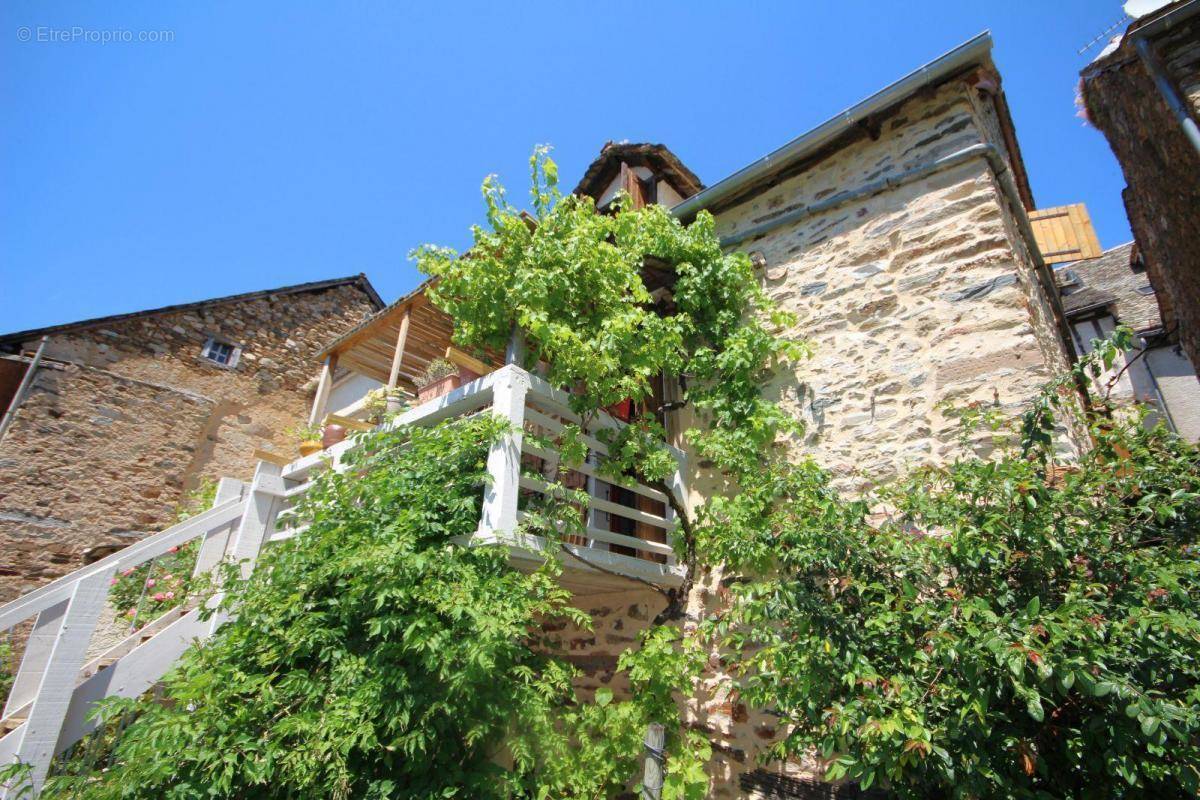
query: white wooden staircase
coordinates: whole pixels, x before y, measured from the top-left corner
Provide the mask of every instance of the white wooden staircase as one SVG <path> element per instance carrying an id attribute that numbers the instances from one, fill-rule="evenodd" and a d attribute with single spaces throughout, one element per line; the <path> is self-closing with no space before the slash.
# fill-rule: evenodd
<path id="1" fill-rule="evenodd" d="M 0 718 L 0 765 L 17 760 L 31 766 L 25 785 L 0 787 L 0 799 L 37 796 L 54 758 L 97 728 L 88 715 L 97 702 L 110 697 L 136 698 L 154 687 L 190 645 L 211 635 L 226 619 L 220 612 L 204 621 L 196 604 L 180 606 L 131 631 L 124 639 L 95 655 L 93 641 L 115 576 L 199 540 L 195 574 L 210 573 L 222 560 L 241 565 L 242 575 L 249 575 L 264 547 L 302 533 L 306 527 L 291 509 L 319 469 L 339 469 L 342 453 L 357 444 L 353 440 L 283 466 L 261 461 L 250 484 L 222 478 L 213 508 L 52 582 L 0 608 L 0 631 L 26 632 L 20 665 Z M 558 455 L 526 441 L 522 431 L 534 427 L 553 434 L 566 422 L 580 422 L 568 405 L 568 395 L 512 364 L 399 416 L 389 425 L 426 425 L 491 409 L 512 423 L 514 432 L 492 446 L 487 463 L 491 481 L 484 494 L 480 527 L 467 544 L 506 546 L 517 565 L 532 565 L 553 550 L 563 557 L 564 577 L 580 592 L 599 585 L 611 592 L 615 575 L 664 585 L 677 585 L 683 577 L 670 544 L 612 530 L 635 526 L 669 532 L 674 525 L 667 496 L 658 489 L 630 482 L 621 484 L 623 491 L 656 502 L 667 511 L 660 515 L 612 499 L 615 484 L 600 477 L 595 465 L 607 452 L 603 443 L 590 436 L 585 437 L 590 450 L 588 462 L 573 469 L 591 499 L 584 538 L 551 547 L 545 539 L 519 531 L 521 492 L 545 492 L 559 472 Z M 684 500 L 682 453 L 674 451 L 681 467 L 668 485 L 680 503 Z M 543 478 L 522 471 L 522 454 L 537 459 Z M 613 427 L 622 424 L 603 414 L 595 427 Z"/>

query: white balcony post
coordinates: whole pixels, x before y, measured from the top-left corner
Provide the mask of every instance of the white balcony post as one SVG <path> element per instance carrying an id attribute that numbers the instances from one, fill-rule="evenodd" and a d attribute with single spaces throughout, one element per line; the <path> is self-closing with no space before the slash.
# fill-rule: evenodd
<path id="1" fill-rule="evenodd" d="M 222 558 L 228 545 L 230 535 L 239 522 L 235 521 L 219 530 L 212 531 L 203 536 L 198 551 L 193 573 L 193 577 L 206 573 L 212 569 Z M 214 508 L 229 500 L 241 497 L 245 485 L 243 481 L 228 477 L 222 477 L 219 481 L 213 505 Z"/>
<path id="2" fill-rule="evenodd" d="M 242 579 L 249 576 L 273 524 L 284 489 L 281 466 L 260 460 L 256 469 L 242 516 L 233 533 L 226 555 L 232 563 L 239 564 Z M 210 618 L 208 631 L 210 635 L 228 619 L 229 615 L 223 611 L 218 611 Z M 223 593 L 218 591 L 209 602 L 210 607 L 215 607 L 223 597 Z"/>
<path id="3" fill-rule="evenodd" d="M 493 412 L 511 425 L 512 429 L 491 446 L 486 464 L 491 481 L 484 494 L 480 533 L 511 532 L 516 529 L 525 402 L 530 383 L 528 374 L 521 368 L 510 365 L 499 371 L 493 389 Z"/>
<path id="4" fill-rule="evenodd" d="M 80 578 L 76 584 L 64 612 L 58 619 L 53 642 L 16 751 L 17 761 L 30 765 L 31 770 L 24 784 L 0 788 L 0 798 L 36 797 L 47 775 L 85 656 L 110 588 L 110 582 L 115 572 L 115 565 Z"/>

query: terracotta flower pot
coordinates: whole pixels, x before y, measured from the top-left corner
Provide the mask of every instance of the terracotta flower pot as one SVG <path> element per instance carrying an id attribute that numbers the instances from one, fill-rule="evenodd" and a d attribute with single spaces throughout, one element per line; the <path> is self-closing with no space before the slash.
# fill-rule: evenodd
<path id="1" fill-rule="evenodd" d="M 427 384 L 418 388 L 418 399 L 420 404 L 435 399 L 444 395 L 457 388 L 461 385 L 461 379 L 459 374 L 453 374 Z"/>
<path id="2" fill-rule="evenodd" d="M 321 443 L 323 449 L 327 449 L 340 442 L 346 439 L 348 431 L 344 426 L 330 423 L 324 426 Z"/>
<path id="3" fill-rule="evenodd" d="M 480 377 L 475 371 L 460 367 L 458 373 L 447 376 L 439 380 L 418 388 L 418 402 L 423 403 L 444 395 Z"/>
<path id="4" fill-rule="evenodd" d="M 302 457 L 306 457 L 319 452 L 323 449 L 321 440 L 302 441 L 298 447 L 299 451 Z"/>

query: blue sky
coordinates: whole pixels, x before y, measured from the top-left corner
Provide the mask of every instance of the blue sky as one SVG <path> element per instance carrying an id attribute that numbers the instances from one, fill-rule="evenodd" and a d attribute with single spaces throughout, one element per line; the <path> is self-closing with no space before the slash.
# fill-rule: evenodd
<path id="1" fill-rule="evenodd" d="M 1097 48 L 1080 57 L 1078 49 L 1122 16 L 1119 0 L 888 2 L 882 0 L 770 3 L 662 2 L 395 3 L 391 2 L 70 2 L 7 0 L 0 7 L 0 332 L 363 272 L 389 301 L 419 281 L 407 254 L 420 243 L 466 245 L 469 225 L 482 217 L 478 186 L 487 173 L 499 173 L 515 199 L 525 198 L 527 159 L 535 143 L 552 143 L 565 184 L 572 185 L 606 140 L 662 141 L 710 184 L 988 27 L 1039 206 L 1087 202 L 1105 248 L 1131 238 L 1119 194 L 1125 182 L 1102 136 L 1076 119 L 1073 99 L 1078 73 Z M 134 41 L 46 41 L 53 37 L 96 39 L 108 30 Z"/>

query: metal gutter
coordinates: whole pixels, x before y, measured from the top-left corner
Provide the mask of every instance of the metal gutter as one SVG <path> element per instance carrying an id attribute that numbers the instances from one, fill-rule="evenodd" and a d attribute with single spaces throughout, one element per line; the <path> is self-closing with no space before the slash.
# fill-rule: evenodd
<path id="1" fill-rule="evenodd" d="M 816 203 L 798 208 L 755 226 L 721 238 L 721 247 L 733 247 L 745 241 L 765 234 L 776 228 L 813 216 L 856 201 L 866 199 L 886 191 L 924 178 L 974 159 L 986 157 L 989 149 L 995 150 L 994 145 L 981 143 L 955 152 L 927 163 L 866 184 L 856 189 L 839 193 Z"/>
<path id="2" fill-rule="evenodd" d="M 777 228 L 832 209 L 933 175 L 974 159 L 981 158 L 987 161 L 1002 192 L 1012 207 L 1015 220 L 1034 264 L 1035 271 L 1052 310 L 1069 359 L 1074 362 L 1077 358 L 1065 312 L 1054 276 L 1041 253 L 1018 188 L 1001 149 L 991 143 L 978 143 L 891 177 L 879 180 L 829 198 L 825 201 L 791 211 L 765 223 L 721 239 L 721 247 L 732 247 Z"/>
<path id="3" fill-rule="evenodd" d="M 1191 0 L 1169 12 L 1129 33 L 1130 37 L 1151 37 L 1163 32 L 1195 15 L 1200 9 L 1200 2 L 1196 0 Z"/>
<path id="4" fill-rule="evenodd" d="M 699 211 L 728 197 L 770 174 L 800 160 L 872 116 L 901 102 L 923 87 L 938 82 L 980 62 L 990 54 L 993 40 L 987 30 L 971 39 L 781 147 L 670 209 L 674 216 L 687 221 Z"/>
<path id="5" fill-rule="evenodd" d="M 1129 36 L 1137 53 L 1163 99 L 1172 113 L 1177 119 L 1193 149 L 1200 155 L 1200 131 L 1188 105 L 1182 98 L 1156 53 L 1150 39 L 1191 18 L 1200 12 L 1200 0 L 1191 1 L 1131 32 Z"/>

